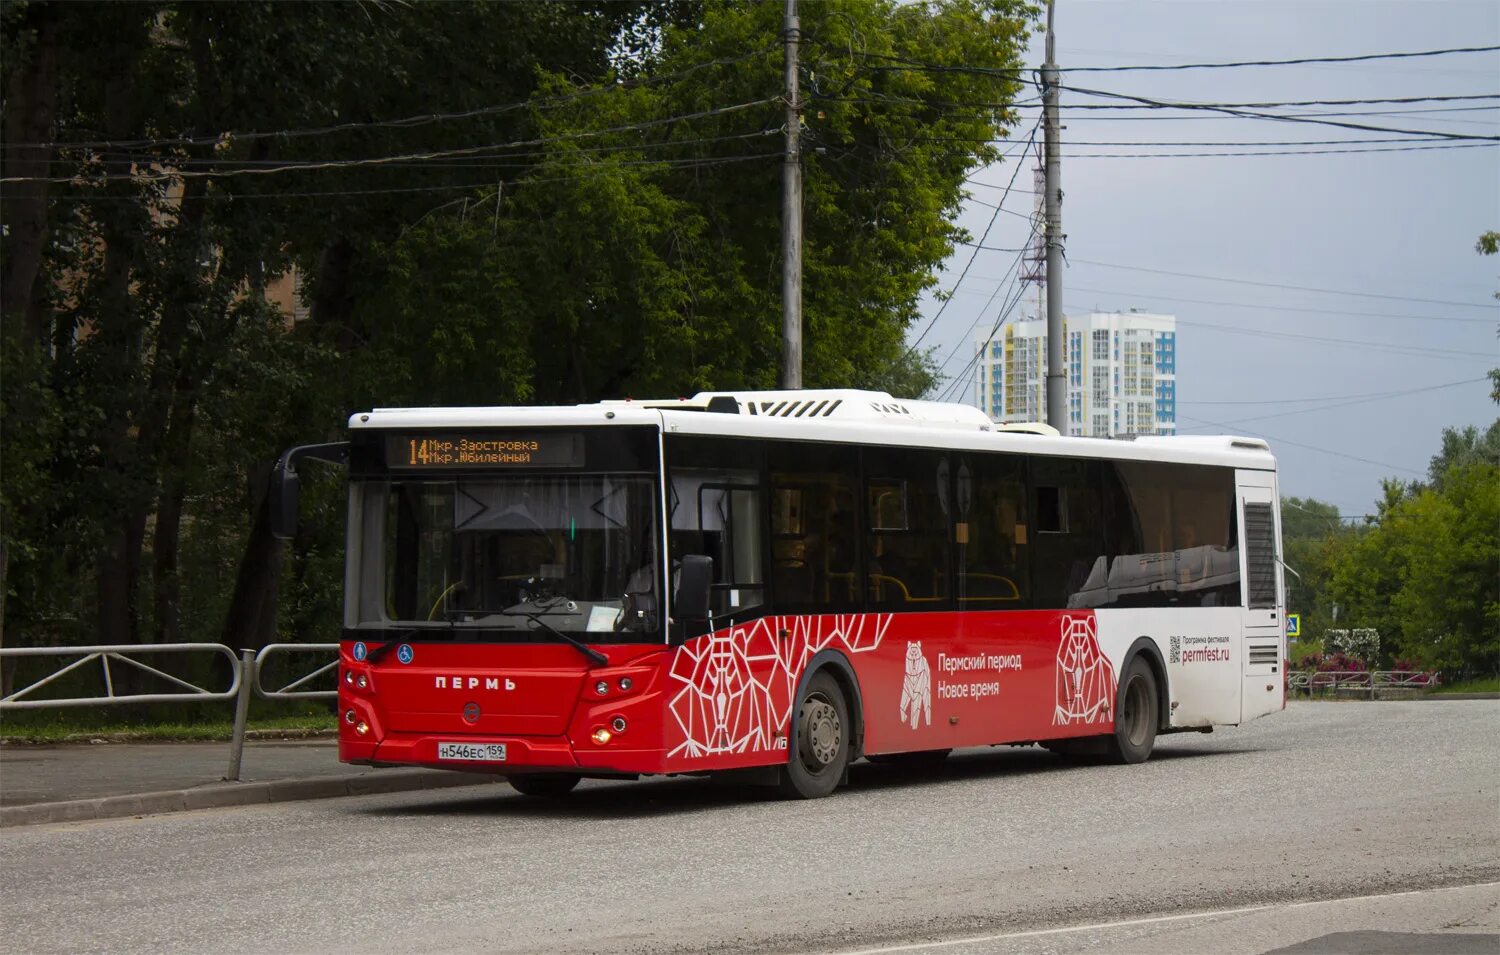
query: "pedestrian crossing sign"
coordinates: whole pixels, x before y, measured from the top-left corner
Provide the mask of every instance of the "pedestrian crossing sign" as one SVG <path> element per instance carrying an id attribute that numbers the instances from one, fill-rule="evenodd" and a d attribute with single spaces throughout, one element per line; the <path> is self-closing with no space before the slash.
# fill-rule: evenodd
<path id="1" fill-rule="evenodd" d="M 1286 634 L 1288 638 L 1300 638 L 1300 614 L 1296 613 L 1289 613 L 1286 617 Z"/>

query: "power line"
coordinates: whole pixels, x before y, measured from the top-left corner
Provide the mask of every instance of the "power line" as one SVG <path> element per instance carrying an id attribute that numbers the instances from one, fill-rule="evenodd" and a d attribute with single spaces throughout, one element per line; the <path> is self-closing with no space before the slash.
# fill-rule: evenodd
<path id="1" fill-rule="evenodd" d="M 1017 274 L 1025 252 L 1029 250 L 1029 244 L 1018 249 L 1008 250 L 1017 254 L 986 302 L 978 311 L 974 320 L 961 338 L 959 343 L 949 354 L 937 371 L 940 377 L 954 358 L 963 350 L 964 346 L 990 306 L 1000 294 L 1002 288 L 1007 288 L 1014 283 L 1013 273 Z M 1036 236 L 1043 223 L 1033 220 L 1028 242 Z M 1005 297 L 1009 297 L 1008 289 Z"/>
<path id="2" fill-rule="evenodd" d="M 1151 293 L 1126 292 L 1073 285 L 1071 290 L 1146 300 L 1160 300 L 1202 305 L 1222 306 L 1276 312 L 1298 312 L 1339 316 L 1402 320 L 1457 322 L 1491 324 L 1492 319 L 1409 314 L 1398 314 L 1319 309 L 1296 306 L 1261 305 L 1219 300 L 1203 300 Z"/>
<path id="3" fill-rule="evenodd" d="M 708 61 L 666 74 L 623 80 L 607 86 L 600 86 L 556 96 L 524 100 L 454 112 L 421 114 L 394 119 L 353 122 L 317 127 L 261 131 L 222 132 L 214 135 L 125 140 L 73 141 L 60 140 L 36 143 L 11 143 L 13 148 L 85 148 L 140 147 L 164 145 L 210 145 L 229 140 L 249 141 L 268 138 L 296 138 L 375 128 L 407 128 L 445 121 L 494 115 L 526 108 L 547 108 L 622 89 L 649 85 L 683 77 L 714 66 L 731 65 L 771 52 L 770 47 L 735 56 Z"/>
<path id="4" fill-rule="evenodd" d="M 532 146 L 652 128 L 674 123 L 723 115 L 775 102 L 775 98 L 767 98 L 748 102 L 597 130 L 589 130 L 558 136 L 407 154 L 350 160 L 321 161 L 300 165 L 284 165 L 260 168 L 243 168 L 224 170 L 180 170 L 151 175 L 111 174 L 86 178 L 82 176 L 60 177 L 0 177 L 0 183 L 23 182 L 75 183 L 81 179 L 89 183 L 123 181 L 145 184 L 174 181 L 191 178 L 220 178 L 248 175 L 268 175 L 287 172 L 368 166 L 382 166 L 409 161 L 478 154 L 484 152 L 520 146 Z"/>
<path id="5" fill-rule="evenodd" d="M 929 333 L 946 309 L 953 296 L 967 275 L 978 255 L 979 250 L 975 249 L 949 291 L 948 296 L 943 299 L 937 311 L 903 355 L 903 360 L 912 354 Z M 1021 162 L 1017 160 L 1010 181 L 980 239 L 981 245 L 988 236 L 999 216 L 1001 208 L 1011 186 L 1013 186 L 1022 166 Z M 1041 126 L 1039 122 L 1031 128 L 1026 145 L 1028 149 L 1034 143 L 1037 130 Z"/>
<path id="6" fill-rule="evenodd" d="M 1404 144 L 1425 141 L 1408 137 L 1390 138 L 1352 138 L 1346 139 L 1289 141 L 1283 140 L 1227 141 L 1085 141 L 1071 140 L 1060 144 L 1067 146 L 1160 147 L 1185 147 L 1328 146 L 1400 143 Z M 930 142 L 947 142 L 973 144 L 997 144 L 1007 140 L 978 140 L 961 137 L 920 137 L 917 141 Z"/>
<path id="7" fill-rule="evenodd" d="M 1310 156 L 1346 154 L 1399 153 L 1419 151 L 1450 150 L 1473 148 L 1492 148 L 1500 145 L 1498 141 L 1477 143 L 1451 143 L 1440 145 L 1346 149 L 1272 150 L 1242 151 L 1113 153 L 1075 153 L 1070 158 L 1149 159 L 1172 158 L 1203 158 L 1226 157 L 1235 158 L 1265 156 Z"/>
<path id="8" fill-rule="evenodd" d="M 997 204 L 989 203 L 971 196 L 967 201 L 989 208 L 994 209 L 1009 215 L 1020 218 L 1029 222 L 1032 220 L 1033 216 L 1004 208 Z"/>
<path id="9" fill-rule="evenodd" d="M 1070 103 L 1061 109 L 1071 117 L 1078 111 L 1167 110 L 1174 109 L 1219 112 L 1244 118 L 1273 119 L 1313 122 L 1315 117 L 1338 115 L 1331 113 L 1282 114 L 1273 115 L 1247 112 L 1252 109 L 1303 107 L 1319 105 L 1368 105 L 1450 101 L 1497 100 L 1500 94 L 1336 100 L 1311 100 L 1244 103 L 1196 103 L 1158 100 L 1064 85 L 1059 85 L 1059 89 L 1095 96 L 1131 100 L 1125 104 Z M 938 110 L 951 113 L 963 111 L 1007 111 L 1019 108 L 1017 103 L 988 101 L 938 101 L 876 94 L 869 96 L 818 96 L 825 101 L 877 105 L 909 106 L 926 110 Z M 1337 123 L 1327 123 L 1334 126 L 1389 132 L 1408 132 L 1400 129 Z M 1413 135 L 1422 135 L 1440 138 L 1479 138 L 1432 131 L 1415 131 Z M 1393 112 L 1381 109 L 1377 114 Z M 1498 107 L 1479 107 L 1484 110 Z"/>
<path id="10" fill-rule="evenodd" d="M 1500 94 L 1494 93 L 1476 94 L 1419 96 L 1383 98 L 1331 99 L 1315 99 L 1309 100 L 1204 104 L 1221 108 L 1254 109 L 1323 106 L 1369 105 L 1490 100 L 1500 100 Z M 1138 103 L 1112 104 L 1073 103 L 1066 107 L 1071 110 L 1136 110 L 1165 108 L 1157 105 Z"/>
<path id="11" fill-rule="evenodd" d="M 1500 110 L 1500 105 L 1492 106 L 1446 107 L 1381 110 L 1349 110 L 1279 114 L 1279 118 L 1374 116 L 1382 117 L 1421 114 L 1493 111 Z M 1062 118 L 1070 123 L 1091 121 L 1110 122 L 1216 121 L 1237 117 L 1217 115 L 1157 115 L 1161 110 L 1150 110 L 1147 115 L 1099 115 L 1095 113 L 1073 113 L 1070 106 L 1065 105 L 1061 109 Z M 1433 117 L 1441 122 L 1491 126 L 1497 125 L 1491 121 Z"/>
<path id="12" fill-rule="evenodd" d="M 976 350 L 972 357 L 954 377 L 938 400 L 946 400 L 956 394 L 970 372 L 978 363 L 981 353 L 988 350 L 999 330 L 1025 295 L 1025 287 L 1017 282 L 1014 295 L 1008 298 L 1006 303 L 998 315 L 982 347 Z"/>
<path id="13" fill-rule="evenodd" d="M 765 128 L 751 132 L 637 143 L 578 146 L 573 151 L 580 153 L 607 153 L 695 146 L 758 138 L 779 134 L 781 129 Z M 287 160 L 283 159 L 252 160 L 184 159 L 172 161 L 172 169 L 206 166 L 225 169 L 242 167 L 251 168 L 263 166 L 309 166 L 327 162 L 344 162 L 357 160 L 327 159 Z M 388 168 L 423 168 L 446 169 L 526 167 L 532 163 L 499 163 L 489 161 L 490 157 L 453 156 L 420 161 L 383 163 Z M 547 150 L 520 150 L 495 158 L 516 159 L 551 155 Z M 48 159 L 46 164 L 76 167 L 80 161 L 71 159 Z M 108 162 L 112 156 L 129 161 L 129 154 L 100 153 L 100 158 Z M 502 144 L 491 148 L 500 149 L 507 148 Z"/>
<path id="14" fill-rule="evenodd" d="M 1421 476 L 1424 472 L 1350 454 L 1325 447 L 1307 444 L 1271 435 L 1257 429 L 1248 429 L 1250 434 L 1260 437 L 1266 440 L 1327 454 L 1381 467 Z M 1195 421 L 1214 428 L 1231 428 L 1228 424 L 1182 415 L 1179 420 Z"/>
<path id="15" fill-rule="evenodd" d="M 1466 351 L 1416 346 L 1394 342 L 1386 342 L 1316 336 L 1258 328 L 1222 325 L 1191 320 L 1177 319 L 1179 325 L 1239 334 L 1356 347 L 1389 352 L 1416 357 L 1443 358 L 1450 360 L 1463 360 L 1493 362 L 1492 358 Z"/>
<path id="16" fill-rule="evenodd" d="M 1179 404 L 1196 406 L 1201 405 L 1230 405 L 1234 406 L 1274 404 L 1321 403 L 1336 401 L 1358 399 L 1379 399 L 1413 393 L 1430 389 L 1422 389 L 1355 394 L 1328 395 L 1311 397 L 1272 399 L 1202 400 L 1180 401 Z M 1455 387 L 1461 385 L 1489 381 L 1488 376 L 1479 378 L 1469 379 L 1431 387 L 1436 388 Z"/>
<path id="17" fill-rule="evenodd" d="M 210 192 L 195 198 L 202 201 L 226 201 L 252 199 L 275 199 L 418 193 L 487 189 L 495 186 L 495 179 L 485 181 L 431 186 L 338 190 L 234 193 Z M 738 156 L 672 160 L 662 159 L 612 162 L 575 175 L 539 177 L 528 177 L 509 183 L 516 187 L 539 184 L 599 178 L 622 166 L 664 166 L 676 169 L 698 169 L 768 158 L 781 158 L 781 153 L 767 153 Z M 142 202 L 139 196 L 81 195 L 50 195 L 47 201 L 70 201 L 90 204 L 109 201 Z M 179 200 L 168 197 L 159 197 L 164 204 L 172 204 Z"/>
<path id="18" fill-rule="evenodd" d="M 1440 300 L 1344 290 L 1256 281 L 1226 277 L 1116 264 L 1078 258 L 1072 258 L 1072 262 L 1100 267 L 1214 281 L 1253 286 L 1327 294 L 1343 295 L 1375 299 L 1485 309 L 1496 309 L 1500 306 L 1445 300 Z"/>
<path id="19" fill-rule="evenodd" d="M 1251 60 L 1163 65 L 1158 64 L 1073 67 L 1066 72 L 1177 71 L 1195 69 L 1211 69 L 1358 62 L 1375 60 L 1416 58 L 1458 54 L 1492 52 L 1500 50 L 1500 46 L 1479 46 L 1475 47 L 1457 47 L 1422 51 L 1394 52 L 1340 56 L 1307 57 L 1275 60 Z M 980 67 L 960 65 L 939 65 L 868 52 L 866 56 L 893 62 L 902 65 L 889 67 L 872 66 L 867 69 L 879 71 L 911 71 L 972 73 L 982 75 L 1007 75 L 1029 71 L 1028 67 L 1008 68 Z"/>
<path id="20" fill-rule="evenodd" d="M 1458 382 L 1412 389 L 1371 396 L 1353 397 L 1316 407 L 1304 408 L 1254 416 L 1226 422 L 1227 425 L 1236 426 L 1247 423 L 1310 413 L 1327 411 L 1418 394 L 1448 389 L 1489 380 L 1487 376 Z"/>
<path id="21" fill-rule="evenodd" d="M 1463 140 L 1483 140 L 1500 141 L 1500 136 L 1484 136 L 1449 133 L 1441 131 L 1406 129 L 1332 120 L 1325 117 L 1319 118 L 1313 115 L 1298 115 L 1262 113 L 1230 106 L 1214 104 L 1159 100 L 1147 97 L 1067 86 L 1060 86 L 1065 90 L 1096 96 L 1126 100 L 1164 109 L 1173 109 L 1205 111 L 1246 118 L 1305 123 L 1367 131 L 1392 133 Z"/>

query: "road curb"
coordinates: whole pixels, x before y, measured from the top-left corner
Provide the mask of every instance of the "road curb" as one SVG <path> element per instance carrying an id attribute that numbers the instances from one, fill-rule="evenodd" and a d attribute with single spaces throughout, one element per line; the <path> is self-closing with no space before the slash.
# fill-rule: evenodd
<path id="1" fill-rule="evenodd" d="M 255 782 L 221 783 L 187 789 L 0 807 L 0 828 L 93 820 L 268 803 L 364 795 L 487 784 L 503 781 L 503 776 L 435 770 L 392 770 L 348 776 L 313 777 Z"/>

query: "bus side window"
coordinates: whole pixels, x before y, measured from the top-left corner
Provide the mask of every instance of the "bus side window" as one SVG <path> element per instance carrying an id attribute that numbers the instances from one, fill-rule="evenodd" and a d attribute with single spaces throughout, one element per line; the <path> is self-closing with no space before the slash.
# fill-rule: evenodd
<path id="1" fill-rule="evenodd" d="M 728 439 L 673 436 L 668 443 L 669 480 L 668 501 L 669 553 L 674 566 L 686 555 L 704 555 L 713 559 L 710 609 L 717 621 L 765 605 L 766 585 L 763 563 L 764 513 L 758 449 Z"/>
<path id="2" fill-rule="evenodd" d="M 865 567 L 870 605 L 912 610 L 939 608 L 949 596 L 948 545 L 951 527 L 955 522 L 947 454 L 926 449 L 868 449 L 864 453 L 866 516 Z"/>
<path id="3" fill-rule="evenodd" d="M 1122 461 L 1106 465 L 1105 488 L 1108 552 L 1111 562 L 1108 599 L 1102 599 L 1091 606 L 1229 606 L 1239 604 L 1238 552 L 1235 541 L 1233 472 L 1227 468 L 1173 463 Z"/>
<path id="4" fill-rule="evenodd" d="M 777 611 L 826 611 L 858 609 L 859 594 L 856 575 L 856 479 L 857 449 L 827 445 L 776 443 L 768 450 L 772 566 L 770 570 L 772 595 Z"/>
<path id="5" fill-rule="evenodd" d="M 1036 455 L 1031 458 L 1033 498 L 1036 510 L 1036 533 L 1033 540 L 1033 590 L 1037 609 L 1062 609 L 1093 606 L 1090 595 L 1103 590 L 1109 567 L 1104 556 L 1099 462 L 1093 460 L 1060 458 Z"/>
<path id="6" fill-rule="evenodd" d="M 1024 460 L 1018 456 L 990 454 L 969 456 L 961 467 L 971 469 L 972 503 L 959 496 L 961 509 L 967 507 L 964 532 L 955 535 L 959 558 L 958 600 L 965 609 L 1020 609 L 1030 605 L 1030 566 L 1028 510 L 1026 505 Z"/>

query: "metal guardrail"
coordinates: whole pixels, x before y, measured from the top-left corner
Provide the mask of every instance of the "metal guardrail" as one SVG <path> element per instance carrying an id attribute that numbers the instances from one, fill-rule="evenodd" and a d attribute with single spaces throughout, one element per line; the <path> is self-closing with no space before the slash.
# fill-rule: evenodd
<path id="1" fill-rule="evenodd" d="M 219 643 L 183 643 L 60 647 L 0 647 L 0 658 L 55 656 L 72 660 L 20 689 L 0 698 L 0 713 L 20 710 L 145 703 L 234 701 L 235 709 L 227 781 L 239 780 L 250 697 L 254 694 L 266 699 L 335 699 L 338 690 L 304 689 L 317 678 L 338 668 L 337 644 L 270 644 L 258 652 L 246 649 L 238 653 Z M 225 657 L 231 672 L 229 687 L 220 691 L 198 685 L 134 658 L 146 654 L 195 654 Z M 333 658 L 278 689 L 268 690 L 262 684 L 264 662 L 270 657 L 302 653 L 331 653 Z M 91 664 L 99 660 L 104 686 L 104 694 L 84 697 L 27 698 L 31 693 Z M 111 661 L 181 688 L 178 692 L 117 693 Z"/>
<path id="2" fill-rule="evenodd" d="M 0 658 L 49 656 L 76 657 L 73 661 L 26 686 L 0 698 L 0 712 L 28 709 L 56 708 L 136 703 L 225 701 L 236 698 L 244 677 L 239 659 L 232 650 L 220 644 L 202 643 L 180 644 L 110 645 L 74 647 L 20 647 L 0 648 Z M 226 657 L 232 674 L 229 688 L 219 691 L 200 686 L 133 658 L 145 653 L 198 654 L 217 654 Z M 105 692 L 103 696 L 43 699 L 22 699 L 27 695 L 96 660 L 101 664 Z M 166 693 L 116 693 L 111 661 L 180 687 L 183 691 Z"/>
<path id="3" fill-rule="evenodd" d="M 1288 675 L 1288 687 L 1292 692 L 1303 691 L 1310 697 L 1315 690 L 1327 690 L 1333 692 L 1366 692 L 1373 699 L 1378 690 L 1389 689 L 1425 689 L 1436 685 L 1440 682 L 1437 674 L 1424 671 L 1399 670 L 1395 671 L 1309 671 L 1291 671 Z"/>
<path id="4" fill-rule="evenodd" d="M 338 661 L 337 657 L 338 643 L 320 644 L 270 644 L 263 648 L 254 657 L 254 688 L 257 695 L 266 699 L 336 699 L 338 690 L 318 690 L 300 689 L 324 674 L 337 670 Z M 300 653 L 332 653 L 334 659 L 299 677 L 277 690 L 267 690 L 262 681 L 265 671 L 265 660 L 276 655 L 290 655 Z"/>

